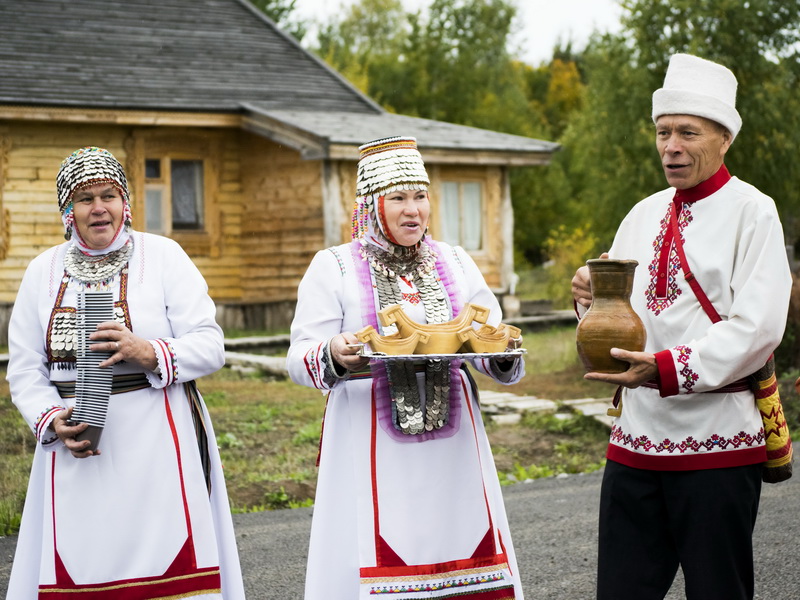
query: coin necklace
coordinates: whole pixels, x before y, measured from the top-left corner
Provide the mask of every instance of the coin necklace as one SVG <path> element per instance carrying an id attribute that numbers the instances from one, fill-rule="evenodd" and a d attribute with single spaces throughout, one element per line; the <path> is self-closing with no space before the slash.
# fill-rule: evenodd
<path id="1" fill-rule="evenodd" d="M 388 252 L 371 245 L 362 246 L 361 255 L 369 262 L 372 278 L 375 283 L 380 309 L 395 304 L 400 304 L 402 298 L 397 277 L 411 277 L 420 293 L 428 323 L 443 323 L 449 320 L 449 308 L 446 295 L 435 269 L 436 255 L 424 241 L 418 247 L 394 247 Z M 394 426 L 404 434 L 415 435 L 442 428 L 449 421 L 450 361 L 441 359 L 432 359 L 425 362 L 426 403 L 424 416 L 416 376 L 415 363 L 408 361 L 387 362 L 387 372 Z"/>
<path id="2" fill-rule="evenodd" d="M 81 252 L 79 248 L 74 245 L 67 250 L 64 259 L 64 264 L 67 275 L 87 288 L 101 288 L 108 285 L 116 275 L 120 273 L 127 264 L 134 248 L 130 239 L 123 246 L 116 250 L 103 255 L 91 256 Z"/>

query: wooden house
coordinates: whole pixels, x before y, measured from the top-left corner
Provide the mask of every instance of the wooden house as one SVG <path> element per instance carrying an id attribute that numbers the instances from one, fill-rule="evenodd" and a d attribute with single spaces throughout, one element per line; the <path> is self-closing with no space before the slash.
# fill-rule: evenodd
<path id="1" fill-rule="evenodd" d="M 359 144 L 384 136 L 415 135 L 432 179 L 432 235 L 468 248 L 498 294 L 507 289 L 513 272 L 512 233 L 513 219 L 507 174 L 513 166 L 546 164 L 558 146 L 545 141 L 388 113 L 282 31 L 244 0 L 22 0 L 0 3 L 0 306 L 8 313 L 28 261 L 64 238 L 55 196 L 55 177 L 62 159 L 79 147 L 93 145 L 108 148 L 126 167 L 133 199 L 134 228 L 169 235 L 183 246 L 206 277 L 223 328 L 281 329 L 290 323 L 299 281 L 316 250 L 348 240 Z M 5 337 L 7 316 L 0 318 L 0 336 Z"/>

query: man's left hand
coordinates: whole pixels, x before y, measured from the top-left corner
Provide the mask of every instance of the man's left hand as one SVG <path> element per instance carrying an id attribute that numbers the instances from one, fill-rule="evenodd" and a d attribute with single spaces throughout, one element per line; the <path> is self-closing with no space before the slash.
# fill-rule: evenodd
<path id="1" fill-rule="evenodd" d="M 624 372 L 611 374 L 607 373 L 590 372 L 584 375 L 584 379 L 601 381 L 629 388 L 636 388 L 645 382 L 653 379 L 659 374 L 654 354 L 643 352 L 633 352 L 613 347 L 610 352 L 612 357 L 630 363 L 629 369 Z"/>

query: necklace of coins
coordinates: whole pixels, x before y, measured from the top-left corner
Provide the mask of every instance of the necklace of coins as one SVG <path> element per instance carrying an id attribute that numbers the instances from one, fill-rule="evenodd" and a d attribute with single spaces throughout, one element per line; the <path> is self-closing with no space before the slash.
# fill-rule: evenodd
<path id="1" fill-rule="evenodd" d="M 392 404 L 393 423 L 403 434 L 414 435 L 442 428 L 449 419 L 450 361 L 438 359 L 427 360 L 425 365 L 426 397 L 425 415 L 423 415 L 414 362 L 407 361 L 387 362 L 387 375 Z M 410 275 L 418 289 L 425 310 L 427 323 L 445 323 L 449 318 L 449 309 L 445 292 L 437 277 L 435 269 L 435 254 L 431 252 L 429 246 L 423 242 L 418 249 L 401 248 L 399 252 L 387 252 L 371 245 L 361 247 L 362 256 L 369 262 L 373 279 L 376 285 L 380 309 L 400 302 L 402 297 L 397 277 Z"/>
<path id="2" fill-rule="evenodd" d="M 89 287 L 93 287 L 110 282 L 125 266 L 128 262 L 133 250 L 132 244 L 129 239 L 121 248 L 103 255 L 91 256 L 83 253 L 74 245 L 67 250 L 64 260 L 65 270 L 68 276 Z"/>

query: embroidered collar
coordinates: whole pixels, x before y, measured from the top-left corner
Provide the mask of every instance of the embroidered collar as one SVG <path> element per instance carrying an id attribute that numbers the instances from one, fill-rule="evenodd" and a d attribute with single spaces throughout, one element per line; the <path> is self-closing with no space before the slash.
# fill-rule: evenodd
<path id="1" fill-rule="evenodd" d="M 719 190 L 731 179 L 731 175 L 723 163 L 718 171 L 706 180 L 691 188 L 683 190 L 676 190 L 674 201 L 679 204 L 690 203 L 706 198 Z"/>

